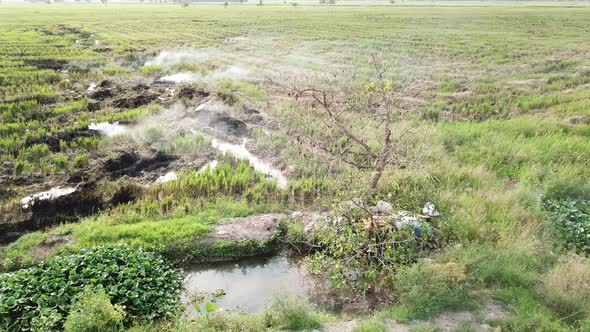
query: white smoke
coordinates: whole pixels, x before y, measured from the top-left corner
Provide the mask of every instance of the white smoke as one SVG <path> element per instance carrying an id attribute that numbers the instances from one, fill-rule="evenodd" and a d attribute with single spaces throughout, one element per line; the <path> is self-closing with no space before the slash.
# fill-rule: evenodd
<path id="1" fill-rule="evenodd" d="M 53 200 L 59 197 L 63 196 L 68 195 L 76 191 L 75 188 L 68 187 L 64 188 L 57 187 L 51 189 L 47 191 L 38 193 L 31 196 L 24 197 L 21 201 L 22 209 L 26 209 L 35 204 L 36 202 L 46 200 Z"/>
<path id="2" fill-rule="evenodd" d="M 167 67 L 184 62 L 189 63 L 200 63 L 209 60 L 207 53 L 200 54 L 198 50 L 192 49 L 177 49 L 175 50 L 167 50 L 163 51 L 159 54 L 153 59 L 144 63 L 145 66 L 158 66 Z"/>
<path id="3" fill-rule="evenodd" d="M 202 77 L 202 76 L 195 73 L 185 72 L 180 72 L 182 73 L 178 73 L 170 75 L 164 76 L 158 79 L 159 82 L 170 83 L 178 84 L 192 82 L 197 80 Z"/>
<path id="4" fill-rule="evenodd" d="M 226 68 L 215 70 L 207 74 L 196 73 L 192 72 L 181 72 L 164 76 L 158 79 L 158 82 L 177 84 L 187 83 L 197 81 L 202 81 L 206 83 L 213 84 L 224 79 L 230 79 L 234 81 L 239 81 L 248 80 L 254 76 L 252 70 L 236 66 L 231 66 Z"/>
<path id="5" fill-rule="evenodd" d="M 91 123 L 88 128 L 90 130 L 98 131 L 99 133 L 108 137 L 111 137 L 123 134 L 128 130 L 127 126 L 121 125 L 117 122 L 113 123 L 105 122 L 100 123 Z"/>
<path id="6" fill-rule="evenodd" d="M 155 184 L 161 184 L 177 180 L 177 174 L 174 172 L 173 171 L 166 173 L 166 174 L 159 177 L 155 182 Z"/>
<path id="7" fill-rule="evenodd" d="M 179 64 L 186 63 L 200 65 L 204 68 L 215 67 L 222 63 L 220 67 L 208 73 L 196 73 L 199 77 L 194 80 L 201 80 L 207 83 L 213 83 L 226 78 L 234 80 L 260 81 L 277 75 L 303 78 L 320 75 L 326 75 L 349 68 L 353 65 L 350 52 L 338 52 L 329 50 L 325 43 L 313 42 L 294 43 L 284 39 L 288 37 L 261 36 L 257 38 L 251 38 L 240 36 L 229 40 L 219 46 L 203 48 L 184 48 L 163 50 L 156 57 L 144 63 L 146 66 L 155 65 L 165 68 L 171 68 Z"/>

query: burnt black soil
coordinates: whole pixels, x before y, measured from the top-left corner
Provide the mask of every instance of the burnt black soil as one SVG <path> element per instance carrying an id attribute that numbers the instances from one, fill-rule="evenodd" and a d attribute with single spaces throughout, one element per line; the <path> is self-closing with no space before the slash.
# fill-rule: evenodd
<path id="1" fill-rule="evenodd" d="M 60 141 L 63 141 L 69 144 L 71 142 L 78 138 L 87 137 L 93 137 L 97 136 L 97 132 L 92 130 L 87 129 L 85 130 L 79 130 L 68 132 L 58 133 L 54 135 L 47 135 L 45 138 L 45 142 L 54 153 L 60 151 Z"/>
<path id="2" fill-rule="evenodd" d="M 215 136 L 222 136 L 227 135 L 237 137 L 248 137 L 251 135 L 251 131 L 246 123 L 236 118 L 225 113 L 210 111 L 204 109 L 193 114 L 192 117 L 196 119 L 203 127 L 208 127 L 212 129 Z"/>
<path id="3" fill-rule="evenodd" d="M 77 221 L 81 217 L 89 215 L 96 212 L 104 207 L 107 202 L 102 202 L 100 198 L 91 193 L 88 194 L 78 191 L 71 194 L 57 198 L 53 200 L 37 201 L 27 210 L 23 210 L 18 203 L 2 207 L 2 216 L 0 216 L 0 243 L 6 243 L 14 240 L 23 234 L 32 231 L 40 230 L 60 223 Z"/>
<path id="4" fill-rule="evenodd" d="M 87 39 L 92 37 L 92 34 L 86 31 L 83 31 L 81 28 L 69 26 L 63 24 L 59 24 L 56 26 L 59 30 L 59 34 L 62 35 L 76 35 L 80 37 L 80 38 Z"/>
<path id="5" fill-rule="evenodd" d="M 180 158 L 177 156 L 158 153 L 152 157 L 140 157 L 136 152 L 122 151 L 117 157 L 107 160 L 104 165 L 104 170 L 111 174 L 111 178 L 115 179 L 123 176 L 136 177 L 142 176 L 145 172 L 152 172 L 161 168 L 165 168 L 172 162 Z"/>
<path id="6" fill-rule="evenodd" d="M 89 111 L 95 111 L 105 107 L 110 106 L 121 109 L 127 109 L 136 108 L 148 105 L 158 99 L 158 97 L 164 92 L 157 89 L 151 89 L 150 86 L 141 83 L 135 85 L 127 83 L 116 83 L 110 80 L 103 80 L 96 88 L 96 90 L 89 95 L 90 99 L 88 105 Z"/>
<path id="7" fill-rule="evenodd" d="M 67 64 L 67 60 L 57 59 L 28 59 L 24 60 L 25 64 L 32 66 L 34 66 L 40 69 L 49 69 L 58 70 L 62 68 Z"/>
<path id="8" fill-rule="evenodd" d="M 178 98 L 183 99 L 203 98 L 207 97 L 211 94 L 210 93 L 205 91 L 196 89 L 192 87 L 182 87 L 178 93 Z"/>
<path id="9" fill-rule="evenodd" d="M 109 198 L 105 198 L 103 194 L 97 189 L 95 183 L 89 183 L 77 189 L 74 193 L 51 200 L 36 201 L 31 207 L 26 209 L 22 208 L 19 202 L 14 203 L 0 207 L 0 244 L 4 244 L 9 243 L 26 233 L 45 229 L 52 226 L 63 223 L 75 222 L 83 217 L 91 215 L 110 206 L 127 203 L 136 199 L 140 193 L 140 189 L 130 185 L 122 186 Z"/>
<path id="10" fill-rule="evenodd" d="M 154 94 L 143 94 L 124 98 L 120 98 L 113 101 L 112 104 L 114 107 L 121 108 L 137 108 L 142 106 L 146 106 L 158 98 L 158 95 Z"/>

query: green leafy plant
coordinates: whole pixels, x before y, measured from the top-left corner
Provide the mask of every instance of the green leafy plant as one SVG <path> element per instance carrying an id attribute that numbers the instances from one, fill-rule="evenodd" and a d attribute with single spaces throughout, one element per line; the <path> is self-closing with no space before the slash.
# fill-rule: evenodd
<path id="1" fill-rule="evenodd" d="M 211 315 L 217 310 L 218 306 L 218 305 L 214 303 L 209 302 L 205 304 L 203 309 L 201 309 L 201 305 L 200 303 L 195 305 L 195 309 L 198 313 L 203 314 L 206 318 L 208 322 L 209 320 Z"/>
<path id="2" fill-rule="evenodd" d="M 172 317 L 177 305 L 179 290 L 181 286 L 181 275 L 155 254 L 141 250 L 133 250 L 123 245 L 91 248 L 67 257 L 57 257 L 39 266 L 10 273 L 0 275 L 0 318 L 0 329 L 11 331 L 30 331 L 36 322 L 45 315 L 46 310 L 50 309 L 55 311 L 49 316 L 54 317 L 61 316 L 53 326 L 61 327 L 75 297 L 88 286 L 101 286 L 114 304 L 125 308 L 125 322 L 129 323 L 135 320 L 144 321 L 152 321 L 156 319 Z"/>
<path id="3" fill-rule="evenodd" d="M 102 288 L 86 287 L 82 293 L 78 296 L 72 304 L 69 314 L 64 324 L 64 332 L 115 332 L 123 330 L 124 311 L 120 305 L 112 305 L 108 296 Z"/>
<path id="4" fill-rule="evenodd" d="M 560 200 L 554 200 L 546 202 L 546 207 L 550 213 L 550 225 L 555 231 L 556 236 L 566 248 L 575 250 L 581 253 L 590 253 L 590 201 L 573 199 L 564 199 Z"/>

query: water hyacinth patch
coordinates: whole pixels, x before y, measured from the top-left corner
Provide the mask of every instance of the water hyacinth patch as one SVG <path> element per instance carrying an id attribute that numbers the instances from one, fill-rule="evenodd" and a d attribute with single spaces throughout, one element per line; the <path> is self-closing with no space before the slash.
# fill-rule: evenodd
<path id="1" fill-rule="evenodd" d="M 87 286 L 102 287 L 112 303 L 120 305 L 125 310 L 125 322 L 130 323 L 134 321 L 151 321 L 161 318 L 170 318 L 176 309 L 182 279 L 180 273 L 165 262 L 159 255 L 141 250 L 133 250 L 123 245 L 91 248 L 67 257 L 57 257 L 41 265 L 11 273 L 0 275 L 0 330 L 15 331 L 26 331 L 35 330 L 41 326 L 45 329 L 55 330 L 61 328 L 68 313 L 73 300 Z"/>

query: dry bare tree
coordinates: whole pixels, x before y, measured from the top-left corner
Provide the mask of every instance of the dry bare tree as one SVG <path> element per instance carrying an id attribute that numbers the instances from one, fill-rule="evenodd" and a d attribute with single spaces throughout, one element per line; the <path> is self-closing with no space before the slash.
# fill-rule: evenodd
<path id="1" fill-rule="evenodd" d="M 303 141 L 337 159 L 358 169 L 371 172 L 366 192 L 371 193 L 376 189 L 383 174 L 388 166 L 402 168 L 406 167 L 408 163 L 415 161 L 421 146 L 420 136 L 414 127 L 398 125 L 405 119 L 408 112 L 404 105 L 404 101 L 412 89 L 411 85 L 385 78 L 389 65 L 375 55 L 371 55 L 372 78 L 364 84 L 341 89 L 333 87 L 333 84 L 316 85 L 293 82 L 285 84 L 270 80 L 271 84 L 285 91 L 299 103 L 305 104 L 307 110 L 312 113 L 308 118 L 309 126 L 322 126 L 317 131 L 321 135 L 313 135 L 302 133 L 296 137 L 297 141 Z"/>

